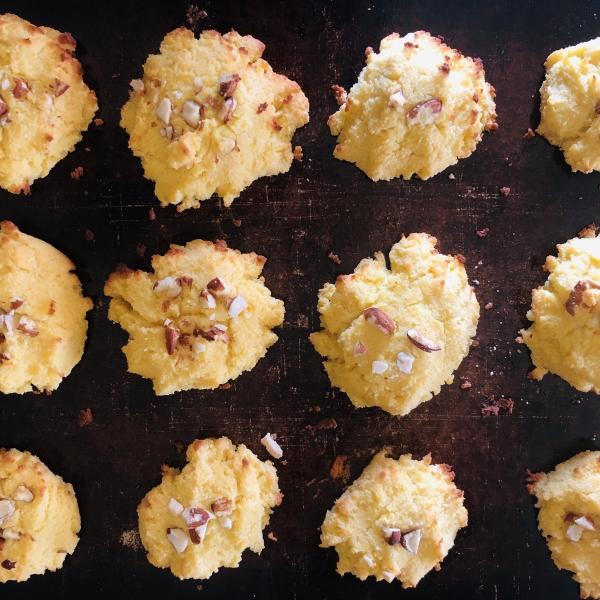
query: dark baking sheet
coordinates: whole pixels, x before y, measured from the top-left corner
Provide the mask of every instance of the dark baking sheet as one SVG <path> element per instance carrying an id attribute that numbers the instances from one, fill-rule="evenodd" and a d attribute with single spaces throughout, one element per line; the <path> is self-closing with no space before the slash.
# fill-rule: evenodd
<path id="1" fill-rule="evenodd" d="M 265 57 L 277 71 L 297 80 L 311 101 L 310 123 L 295 135 L 306 157 L 286 174 L 257 181 L 227 210 L 217 198 L 202 203 L 200 210 L 161 209 L 118 123 L 130 79 L 139 76 L 147 54 L 156 52 L 165 33 L 185 23 L 186 2 L 54 2 L 4 0 L 0 10 L 74 34 L 87 82 L 98 94 L 103 127 L 92 126 L 74 151 L 33 187 L 29 198 L 0 191 L 1 217 L 63 250 L 75 263 L 85 291 L 95 301 L 84 358 L 53 395 L 6 396 L 0 403 L 0 445 L 30 450 L 75 487 L 82 515 L 81 542 L 62 570 L 0 587 L 1 598 L 329 598 L 500 599 L 523 598 L 578 598 L 578 585 L 555 567 L 536 525 L 534 506 L 525 489 L 525 469 L 546 470 L 584 449 L 598 449 L 598 400 L 549 375 L 540 383 L 525 378 L 531 366 L 527 352 L 513 341 L 524 324 L 531 288 L 544 282 L 543 258 L 598 216 L 600 174 L 571 174 L 560 153 L 542 139 L 523 140 L 526 129 L 536 127 L 544 58 L 554 49 L 594 38 L 598 33 L 597 2 L 448 1 L 308 2 L 210 1 L 198 6 L 209 14 L 200 27 L 251 34 L 266 43 Z M 425 231 L 438 237 L 440 251 L 466 255 L 469 277 L 481 281 L 476 293 L 482 306 L 491 301 L 495 307 L 482 313 L 475 347 L 457 372 L 456 382 L 406 417 L 397 419 L 378 409 L 355 410 L 343 393 L 333 392 L 307 335 L 318 327 L 317 291 L 324 283 L 353 270 L 360 259 L 382 249 L 386 254 L 402 233 Z M 156 398 L 149 381 L 127 373 L 122 347 L 127 335 L 107 320 L 103 283 L 118 263 L 148 269 L 150 255 L 167 251 L 170 242 L 183 243 L 195 238 L 225 239 L 231 247 L 268 256 L 264 276 L 275 296 L 285 301 L 286 317 L 279 340 L 252 372 L 242 375 L 228 390 L 196 391 Z M 487 77 L 497 90 L 499 131 L 486 135 L 473 156 L 428 181 L 372 182 L 353 165 L 335 160 L 326 121 L 337 106 L 329 90 L 333 83 L 349 87 L 364 64 L 364 50 L 395 30 L 403 34 L 419 28 L 444 36 L 451 46 L 483 59 Z M 121 544 L 122 533 L 137 528 L 136 505 L 159 480 L 160 464 L 184 465 L 173 443 L 189 443 L 196 437 L 225 435 L 267 458 L 259 440 L 268 431 L 277 432 L 289 464 L 277 466 L 284 498 L 265 531 L 275 533 L 260 556 L 247 551 L 239 569 L 223 569 L 207 581 L 182 581 L 148 564 L 143 551 Z M 354 479 L 375 452 L 385 446 L 420 457 L 431 451 L 434 460 L 455 465 L 457 483 L 464 491 L 470 518 L 439 573 L 431 572 L 415 590 L 335 574 L 336 551 L 319 549 L 319 525 L 345 485 L 328 474 L 336 455 L 348 455 Z M 482 419 L 480 409 L 485 396 L 503 394 L 515 400 L 514 414 Z M 337 420 L 338 429 L 310 431 L 306 428 L 329 416 Z M 77 414 L 91 406 L 94 422 L 80 429 Z M 460 390 L 458 377 L 467 376 L 474 386 Z M 68 176 L 79 165 L 85 172 L 77 182 Z M 148 247 L 144 260 L 135 252 L 138 242 Z M 343 259 L 339 267 L 327 258 L 330 250 Z M 501 186 L 512 188 L 508 198 L 498 195 Z M 488 238 L 475 236 L 485 226 L 491 228 Z M 94 241 L 86 240 L 85 229 L 93 231 Z M 149 220 L 149 209 L 155 207 L 157 219 Z"/>

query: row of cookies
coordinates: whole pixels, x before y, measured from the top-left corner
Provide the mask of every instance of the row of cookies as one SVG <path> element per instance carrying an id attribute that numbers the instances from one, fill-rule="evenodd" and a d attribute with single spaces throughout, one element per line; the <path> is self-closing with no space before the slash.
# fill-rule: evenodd
<path id="1" fill-rule="evenodd" d="M 155 192 L 162 205 L 176 204 L 179 210 L 199 206 L 200 201 L 218 193 L 227 207 L 255 179 L 288 171 L 294 157 L 301 161 L 303 149 L 290 143 L 295 130 L 308 122 L 308 101 L 298 84 L 275 72 L 261 57 L 265 47 L 259 40 L 233 31 L 223 36 L 215 31 L 205 31 L 197 39 L 191 31 L 182 27 L 166 35 L 158 55 L 148 56 L 141 79 L 131 80 L 132 95 L 123 108 L 121 124 L 130 135 L 129 146 L 141 159 L 146 177 L 156 182 Z M 382 40 L 379 54 L 367 48 L 367 64 L 349 93 L 339 86 L 333 86 L 340 108 L 328 121 L 331 133 L 339 138 L 333 156 L 356 164 L 374 181 L 414 176 L 427 179 L 472 154 L 484 131 L 497 129 L 493 87 L 485 81 L 482 61 L 464 56 L 427 32 L 420 31 L 400 37 L 396 32 Z M 0 15 L 0 39 L 8 50 L 0 58 L 0 185 L 13 193 L 29 193 L 33 180 L 47 175 L 54 164 L 72 150 L 98 109 L 95 94 L 83 82 L 81 64 L 72 56 L 76 42 L 70 34 L 31 24 L 12 14 Z M 600 167 L 600 144 L 597 136 L 599 105 L 595 94 L 583 90 L 595 86 L 600 39 L 552 53 L 546 62 L 547 76 L 542 87 L 542 119 L 538 131 L 565 151 L 565 158 L 574 170 L 589 172 Z"/>
<path id="2" fill-rule="evenodd" d="M 274 509 L 282 500 L 276 469 L 270 461 L 263 462 L 244 445 L 234 446 L 228 438 L 196 440 L 187 448 L 187 465 L 181 470 L 163 465 L 161 483 L 146 494 L 138 508 L 140 536 L 150 564 L 167 569 L 181 579 L 206 579 L 223 567 L 238 567 L 245 549 L 260 553 L 264 547 L 263 531 Z M 390 583 L 398 578 L 405 588 L 414 587 L 432 568 L 438 570 L 454 543 L 457 532 L 468 524 L 463 492 L 456 487 L 451 466 L 431 463 L 430 454 L 419 461 L 406 454 L 395 460 L 380 451 L 327 513 L 321 528 L 321 547 L 335 547 L 338 554 L 337 573 L 351 573 L 364 581 L 370 575 Z M 29 452 L 1 449 L 0 460 L 0 581 L 25 581 L 32 575 L 62 567 L 66 555 L 75 552 L 81 523 L 74 489 Z M 595 523 L 600 519 L 600 453 L 587 451 L 560 465 L 551 474 L 530 474 L 528 489 L 538 497 L 539 527 L 546 538 L 557 566 L 574 572 L 584 597 L 600 598 L 599 544 Z M 269 434 L 262 440 L 270 452 L 280 459 L 281 449 Z"/>
<path id="3" fill-rule="evenodd" d="M 463 255 L 449 256 L 437 252 L 435 238 L 423 233 L 405 236 L 391 249 L 389 269 L 382 252 L 361 261 L 352 275 L 341 275 L 319 291 L 318 309 L 323 329 L 310 335 L 311 342 L 326 361 L 324 365 L 332 384 L 345 392 L 356 407 L 379 406 L 393 415 L 404 415 L 439 392 L 443 383 L 453 383 L 453 374 L 468 353 L 477 328 L 480 307 L 468 281 Z M 284 321 L 284 302 L 273 297 L 260 274 L 267 259 L 254 253 L 242 254 L 224 244 L 193 240 L 184 247 L 173 245 L 165 255 L 152 258 L 153 273 L 130 270 L 122 264 L 108 279 L 103 292 L 112 298 L 107 316 L 126 330 L 130 338 L 124 350 L 130 371 L 152 380 L 157 396 L 189 389 L 214 389 L 252 368 L 278 338 L 272 329 Z M 93 305 L 84 295 L 70 260 L 49 244 L 25 234 L 9 221 L 0 225 L 0 259 L 2 300 L 0 306 L 0 392 L 54 391 L 82 357 L 87 328 L 86 313 Z M 527 317 L 534 323 L 516 339 L 530 347 L 535 368 L 530 375 L 540 380 L 547 372 L 557 373 L 580 391 L 598 391 L 600 351 L 594 341 L 600 329 L 600 316 L 595 310 L 600 298 L 600 238 L 595 237 L 596 226 L 588 226 L 577 237 L 558 247 L 558 257 L 549 256 L 544 267 L 550 274 L 544 286 L 533 290 L 532 308 Z"/>

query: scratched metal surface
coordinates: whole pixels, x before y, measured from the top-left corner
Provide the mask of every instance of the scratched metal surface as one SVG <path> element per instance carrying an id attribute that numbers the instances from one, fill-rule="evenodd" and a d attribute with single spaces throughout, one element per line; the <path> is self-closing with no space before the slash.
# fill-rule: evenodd
<path id="1" fill-rule="evenodd" d="M 525 469 L 546 470 L 581 450 L 598 448 L 598 400 L 549 375 L 541 384 L 527 379 L 530 357 L 513 342 L 519 328 L 525 324 L 531 288 L 544 282 L 543 258 L 598 216 L 600 175 L 571 174 L 559 153 L 541 138 L 523 140 L 525 129 L 537 126 L 542 63 L 551 50 L 596 37 L 598 25 L 593 2 L 425 2 L 387 0 L 373 7 L 364 0 L 343 2 L 209 1 L 199 7 L 210 14 L 202 27 L 253 35 L 266 43 L 265 57 L 276 70 L 298 81 L 311 101 L 310 123 L 296 134 L 306 157 L 286 174 L 254 182 L 228 210 L 216 198 L 182 214 L 157 207 L 152 183 L 144 179 L 139 161 L 130 154 L 118 111 L 126 99 L 129 79 L 139 76 L 145 56 L 156 51 L 163 34 L 184 23 L 187 2 L 58 2 L 4 0 L 2 10 L 74 34 L 89 85 L 98 93 L 103 127 L 91 127 L 75 151 L 32 187 L 32 197 L 16 197 L 0 190 L 1 217 L 63 250 L 75 263 L 86 293 L 95 301 L 84 358 L 53 395 L 6 396 L 0 404 L 0 445 L 33 451 L 75 487 L 82 515 L 81 542 L 62 570 L 1 587 L 0 596 L 8 598 L 108 597 L 239 598 L 384 598 L 445 599 L 578 598 L 577 584 L 554 566 L 536 526 L 534 506 L 524 487 Z M 343 393 L 334 393 L 307 336 L 318 327 L 316 290 L 378 250 L 388 251 L 404 232 L 425 231 L 438 237 L 441 251 L 466 255 L 469 276 L 480 281 L 477 293 L 481 306 L 492 301 L 493 309 L 482 313 L 475 347 L 458 371 L 456 382 L 406 417 L 396 419 L 378 409 L 354 410 Z M 146 244 L 148 256 L 197 238 L 226 240 L 231 247 L 268 256 L 264 276 L 275 296 L 285 301 L 286 317 L 278 342 L 251 372 L 243 375 L 226 390 L 188 392 L 155 398 L 149 381 L 127 373 L 124 355 L 125 332 L 107 321 L 103 282 L 119 262 L 148 269 L 150 259 L 137 256 L 136 244 Z M 364 63 L 364 49 L 395 30 L 402 34 L 419 28 L 442 36 L 462 53 L 483 58 L 487 76 L 498 92 L 499 131 L 486 135 L 474 155 L 430 181 L 371 182 L 354 166 L 334 160 L 326 120 L 336 107 L 329 88 L 334 83 L 350 87 Z M 121 533 L 136 528 L 136 505 L 159 480 L 160 464 L 183 465 L 173 442 L 224 434 L 266 458 L 258 439 L 268 431 L 277 432 L 289 464 L 278 468 L 284 499 L 265 531 L 276 535 L 260 556 L 247 552 L 238 570 L 224 569 L 205 582 L 182 581 L 148 564 L 143 551 L 121 544 Z M 336 551 L 319 549 L 319 524 L 344 485 L 328 476 L 336 455 L 348 455 L 353 479 L 382 446 L 452 464 L 469 510 L 469 527 L 461 532 L 440 573 L 431 573 L 414 589 L 335 575 Z M 485 419 L 480 416 L 481 399 L 490 394 L 515 398 L 514 414 Z M 310 433 L 306 427 L 333 416 L 339 428 Z M 80 429 L 77 420 L 80 409 L 93 410 L 94 423 Z M 78 165 L 85 169 L 79 182 L 68 176 Z M 459 389 L 460 375 L 473 382 L 470 390 Z M 326 257 L 335 250 L 343 261 L 338 267 Z M 497 193 L 503 185 L 512 188 L 506 199 Z M 148 220 L 149 208 L 156 207 L 156 221 Z M 94 241 L 85 240 L 85 229 L 93 230 Z M 489 226 L 487 239 L 474 233 Z"/>

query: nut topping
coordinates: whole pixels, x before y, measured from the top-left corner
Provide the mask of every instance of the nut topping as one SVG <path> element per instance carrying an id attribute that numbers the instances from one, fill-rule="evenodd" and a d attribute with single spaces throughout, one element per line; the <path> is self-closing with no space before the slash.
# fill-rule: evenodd
<path id="1" fill-rule="evenodd" d="M 181 516 L 185 519 L 188 529 L 194 529 L 203 525 L 208 522 L 212 518 L 214 518 L 214 515 L 202 508 L 194 507 L 188 507 L 182 511 Z"/>
<path id="2" fill-rule="evenodd" d="M 424 337 L 420 331 L 413 329 L 409 329 L 407 332 L 407 336 L 409 339 L 415 346 L 423 351 L 428 352 L 440 351 L 441 347 L 430 340 Z"/>
<path id="3" fill-rule="evenodd" d="M 271 435 L 272 434 L 268 433 L 261 439 L 261 442 L 266 448 L 270 455 L 277 459 L 281 459 L 283 452 L 279 445 Z"/>
<path id="4" fill-rule="evenodd" d="M 213 512 L 217 517 L 229 515 L 232 511 L 232 501 L 227 499 L 223 498 L 212 503 L 211 508 Z"/>
<path id="5" fill-rule="evenodd" d="M 10 302 L 11 310 L 15 310 L 17 309 L 25 303 L 25 300 L 19 297 L 13 297 Z"/>
<path id="6" fill-rule="evenodd" d="M 13 90 L 13 96 L 18 99 L 21 99 L 29 90 L 27 85 L 25 81 L 19 78 L 15 78 L 15 86 Z"/>
<path id="7" fill-rule="evenodd" d="M 214 309 L 216 306 L 216 301 L 214 296 L 206 289 L 200 293 L 199 297 L 199 301 L 202 308 L 209 309 Z"/>
<path id="8" fill-rule="evenodd" d="M 567 538 L 575 542 L 579 541 L 582 535 L 584 528 L 579 525 L 574 523 L 567 528 L 566 534 Z"/>
<path id="9" fill-rule="evenodd" d="M 223 527 L 227 529 L 231 529 L 232 527 L 232 520 L 227 516 L 222 515 L 217 517 L 219 524 Z"/>
<path id="10" fill-rule="evenodd" d="M 413 364 L 415 357 L 408 353 L 400 352 L 397 357 L 397 365 L 401 372 L 405 374 L 410 374 L 412 369 Z"/>
<path id="11" fill-rule="evenodd" d="M 13 331 L 14 319 L 14 315 L 12 309 L 9 313 L 2 315 L 0 315 L 0 318 L 6 328 L 8 335 L 12 335 Z"/>
<path id="12" fill-rule="evenodd" d="M 398 90 L 390 96 L 389 102 L 389 106 L 397 110 L 399 110 L 402 108 L 406 101 L 402 90 Z"/>
<path id="13" fill-rule="evenodd" d="M 166 345 L 169 356 L 175 353 L 179 340 L 180 334 L 180 330 L 174 327 L 169 324 L 164 326 Z"/>
<path id="14" fill-rule="evenodd" d="M 171 108 L 171 103 L 168 98 L 164 98 L 157 107 L 155 112 L 158 118 L 163 121 L 168 126 L 170 122 L 171 113 L 172 109 Z"/>
<path id="15" fill-rule="evenodd" d="M 368 555 L 364 554 L 363 557 L 363 559 L 367 564 L 371 569 L 375 564 L 374 561 Z"/>
<path id="16" fill-rule="evenodd" d="M 235 110 L 237 106 L 237 103 L 234 97 L 229 96 L 224 99 L 221 109 L 219 111 L 218 116 L 223 122 L 225 124 L 231 119 Z"/>
<path id="17" fill-rule="evenodd" d="M 241 80 L 240 76 L 236 73 L 226 73 L 221 75 L 219 79 L 219 95 L 226 97 L 231 96 L 235 90 L 239 81 Z"/>
<path id="18" fill-rule="evenodd" d="M 574 523 L 585 529 L 590 530 L 590 531 L 595 530 L 595 524 L 592 518 L 588 516 L 583 516 L 574 520 Z"/>
<path id="19" fill-rule="evenodd" d="M 393 546 L 401 542 L 402 534 L 401 530 L 397 528 L 392 528 L 384 527 L 383 532 L 384 538 L 389 545 Z"/>
<path id="20" fill-rule="evenodd" d="M 70 85 L 62 81 L 57 78 L 55 78 L 55 96 L 58 97 L 64 94 L 70 87 Z"/>
<path id="21" fill-rule="evenodd" d="M 384 334 L 389 335 L 393 334 L 396 328 L 394 321 L 387 313 L 375 307 L 371 307 L 364 310 L 363 313 L 364 317 L 368 323 L 375 326 L 381 330 Z"/>
<path id="22" fill-rule="evenodd" d="M 170 513 L 174 516 L 180 516 L 184 509 L 183 505 L 173 498 L 171 498 L 167 507 Z"/>
<path id="23" fill-rule="evenodd" d="M 198 328 L 194 333 L 209 341 L 216 341 L 220 340 L 226 343 L 229 343 L 230 339 L 228 334 L 225 331 L 215 326 L 210 329 L 206 331 L 202 330 Z"/>
<path id="24" fill-rule="evenodd" d="M 404 533 L 402 536 L 401 543 L 403 547 L 411 553 L 416 554 L 418 550 L 420 544 L 421 536 L 421 529 L 417 529 Z"/>
<path id="25" fill-rule="evenodd" d="M 39 335 L 39 331 L 37 327 L 33 321 L 23 316 L 21 317 L 17 326 L 17 330 L 24 334 L 31 337 L 35 337 Z"/>
<path id="26" fill-rule="evenodd" d="M 0 526 L 11 518 L 15 511 L 15 507 L 13 502 L 9 499 L 4 499 L 0 499 Z"/>
<path id="27" fill-rule="evenodd" d="M 188 544 L 188 537 L 182 529 L 176 528 L 168 528 L 166 531 L 167 538 L 173 547 L 178 553 L 182 553 L 186 548 Z"/>
<path id="28" fill-rule="evenodd" d="M 197 94 L 202 91 L 203 87 L 203 83 L 202 78 L 198 76 L 193 79 L 194 89 L 195 93 Z"/>
<path id="29" fill-rule="evenodd" d="M 8 112 L 8 106 L 5 102 L 0 100 L 0 115 L 2 115 Z"/>
<path id="30" fill-rule="evenodd" d="M 217 277 L 209 281 L 207 285 L 207 289 L 211 291 L 214 295 L 219 296 L 226 295 L 230 292 L 230 288 L 228 284 L 222 279 Z"/>
<path id="31" fill-rule="evenodd" d="M 575 316 L 575 308 L 583 304 L 583 293 L 590 289 L 600 289 L 600 285 L 592 281 L 579 281 L 572 290 L 565 304 L 566 310 L 573 316 Z"/>
<path id="32" fill-rule="evenodd" d="M 130 85 L 134 91 L 138 93 L 140 95 L 144 95 L 145 93 L 145 86 L 142 80 L 140 79 L 134 79 L 130 81 Z"/>
<path id="33" fill-rule="evenodd" d="M 192 345 L 192 351 L 196 354 L 203 353 L 206 349 L 206 345 L 198 341 L 194 341 Z"/>
<path id="34" fill-rule="evenodd" d="M 387 571 L 382 571 L 382 577 L 389 583 L 390 583 L 396 578 L 395 574 Z"/>
<path id="35" fill-rule="evenodd" d="M 172 298 L 176 298 L 180 295 L 182 291 L 181 278 L 167 277 L 163 279 L 156 282 L 153 287 L 153 291 L 157 293 L 167 291 L 169 296 Z"/>
<path id="36" fill-rule="evenodd" d="M 16 568 L 16 561 L 12 561 L 8 559 L 7 559 L 0 563 L 3 568 L 7 570 L 12 570 Z"/>
<path id="37" fill-rule="evenodd" d="M 182 111 L 182 116 L 185 121 L 188 125 L 194 129 L 198 127 L 200 120 L 200 105 L 193 101 L 188 100 L 183 104 Z"/>
<path id="38" fill-rule="evenodd" d="M 363 345 L 361 341 L 359 341 L 355 344 L 354 349 L 354 355 L 355 357 L 363 355 L 366 353 L 366 349 L 364 345 Z"/>
<path id="39" fill-rule="evenodd" d="M 243 311 L 248 307 L 247 301 L 240 295 L 234 297 L 229 306 L 228 313 L 229 317 L 236 317 Z"/>
<path id="40" fill-rule="evenodd" d="M 408 114 L 408 119 L 409 125 L 416 125 L 414 124 L 427 125 L 432 124 L 438 117 L 442 109 L 442 102 L 437 99 L 431 99 L 414 107 Z"/>
<path id="41" fill-rule="evenodd" d="M 20 540 L 20 534 L 19 532 L 14 530 L 14 529 L 7 528 L 2 530 L 2 537 L 6 540 Z"/>
<path id="42" fill-rule="evenodd" d="M 15 493 L 12 497 L 16 500 L 23 501 L 29 503 L 33 501 L 34 497 L 33 493 L 24 485 L 19 485 L 16 489 Z"/>
<path id="43" fill-rule="evenodd" d="M 570 512 L 565 516 L 564 521 L 564 522 L 571 523 L 573 523 L 576 517 L 576 516 L 574 513 Z"/>
<path id="44" fill-rule="evenodd" d="M 388 365 L 386 362 L 380 361 L 373 361 L 372 366 L 372 373 L 378 374 L 382 374 L 383 373 L 388 369 Z"/>

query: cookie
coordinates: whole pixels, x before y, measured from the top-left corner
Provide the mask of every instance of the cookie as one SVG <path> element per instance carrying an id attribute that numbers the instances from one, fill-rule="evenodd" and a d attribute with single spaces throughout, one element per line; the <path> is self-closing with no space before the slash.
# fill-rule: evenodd
<path id="1" fill-rule="evenodd" d="M 455 537 L 459 529 L 467 525 L 467 511 L 463 505 L 463 492 L 453 484 L 454 474 L 448 464 L 432 465 L 430 454 L 420 461 L 412 460 L 409 453 L 396 460 L 386 457 L 385 452 L 380 452 L 336 502 L 332 510 L 327 512 L 321 531 L 321 547 L 335 547 L 338 554 L 337 572 L 342 575 L 348 572 L 363 580 L 372 575 L 379 581 L 383 579 L 391 583 L 395 579 L 400 580 L 404 588 L 413 587 L 433 568 L 440 570 L 440 564 L 453 546 Z"/>
<path id="2" fill-rule="evenodd" d="M 93 306 L 91 299 L 83 297 L 81 284 L 77 276 L 71 272 L 75 267 L 67 257 L 49 244 L 31 236 L 21 233 L 13 223 L 5 221 L 0 223 L 0 330 L 0 391 L 6 394 L 28 392 L 35 388 L 49 392 L 56 389 L 82 357 L 87 330 L 86 314 Z"/>
<path id="3" fill-rule="evenodd" d="M 572 170 L 587 173 L 600 169 L 600 37 L 590 41 L 555 51 L 547 59 L 545 63 L 546 75 L 540 91 L 541 99 L 541 121 L 536 131 L 563 151 L 565 160 Z"/>
<path id="4" fill-rule="evenodd" d="M 75 145 L 82 137 L 81 132 L 86 130 L 98 108 L 95 94 L 83 82 L 81 65 L 73 56 L 76 44 L 72 36 L 47 27 L 38 27 L 12 14 L 0 15 L 0 136 L 0 186 L 13 193 L 30 194 L 30 185 L 37 179 L 46 176 L 54 165 L 74 149 Z"/>
<path id="5" fill-rule="evenodd" d="M 187 465 L 180 471 L 163 465 L 162 482 L 145 496 L 138 508 L 140 537 L 150 563 L 161 568 L 170 568 L 172 573 L 181 579 L 206 579 L 222 567 L 234 568 L 238 566 L 244 550 L 248 548 L 259 555 L 264 547 L 262 531 L 268 523 L 273 508 L 281 503 L 282 495 L 279 491 L 276 470 L 270 461 L 262 462 L 243 445 L 235 447 L 227 437 L 217 439 L 195 440 L 187 449 Z"/>
<path id="6" fill-rule="evenodd" d="M 224 241 L 210 242 L 195 239 L 184 247 L 173 245 L 165 256 L 154 255 L 152 259 L 153 273 L 134 271 L 122 266 L 108 278 L 104 292 L 112 298 L 108 315 L 111 320 L 121 325 L 131 336 L 123 350 L 127 358 L 129 371 L 152 379 L 156 395 L 170 394 L 180 390 L 215 388 L 251 369 L 278 338 L 270 329 L 283 323 L 284 311 L 283 302 L 272 297 L 260 274 L 267 259 L 254 253 L 246 254 L 228 248 Z"/>
<path id="7" fill-rule="evenodd" d="M 418 31 L 401 37 L 395 32 L 382 40 L 379 54 L 367 47 L 366 66 L 359 75 L 358 81 L 347 94 L 340 86 L 334 86 L 340 109 L 327 121 L 333 136 L 338 136 L 334 157 L 354 163 L 374 181 L 389 180 L 398 177 L 409 179 L 415 174 L 422 179 L 427 179 L 470 155 L 481 140 L 483 131 L 497 129 L 493 87 L 486 82 L 482 62 L 462 55 L 425 31 Z"/>
<path id="8" fill-rule="evenodd" d="M 80 518 L 77 502 L 71 484 L 65 483 L 61 477 L 52 473 L 39 459 L 28 452 L 0 449 L 0 583 L 11 580 L 24 581 L 34 574 L 42 574 L 47 570 L 54 571 L 61 568 L 67 554 L 72 554 L 79 540 Z"/>
<path id="9" fill-rule="evenodd" d="M 352 275 L 340 275 L 334 284 L 327 283 L 319 292 L 318 310 L 321 314 L 322 330 L 311 335 L 310 339 L 319 353 L 327 359 L 324 365 L 332 384 L 345 392 L 356 407 L 379 406 L 391 414 L 404 415 L 439 392 L 442 385 L 453 381 L 453 373 L 467 354 L 479 320 L 479 307 L 474 293 L 468 284 L 462 256 L 446 256 L 435 250 L 437 239 L 422 232 L 404 237 L 390 251 L 391 271 L 387 267 L 383 253 L 375 253 L 375 259 L 362 259 Z"/>
<path id="10" fill-rule="evenodd" d="M 197 40 L 191 30 L 180 28 L 168 34 L 161 44 L 159 55 L 151 55 L 144 66 L 144 79 L 131 81 L 133 89 L 130 100 L 123 106 L 121 124 L 130 135 L 129 145 L 135 155 L 141 158 L 146 177 L 156 183 L 155 192 L 162 205 L 177 204 L 179 210 L 199 207 L 199 202 L 217 193 L 228 207 L 256 178 L 287 172 L 293 159 L 291 140 L 295 130 L 308 122 L 308 101 L 298 84 L 274 72 L 269 64 L 260 58 L 266 46 L 251 36 L 240 36 L 235 30 L 223 36 L 215 31 L 204 31 Z"/>
<path id="11" fill-rule="evenodd" d="M 550 473 L 538 473 L 530 475 L 528 487 L 531 494 L 537 497 L 538 518 L 539 528 L 546 540 L 554 561 L 559 569 L 565 569 L 575 573 L 573 577 L 580 584 L 581 598 L 600 598 L 600 506 L 600 452 L 585 451 L 560 464 Z"/>
<path id="12" fill-rule="evenodd" d="M 544 267 L 550 274 L 545 284 L 532 291 L 532 306 L 526 317 L 534 323 L 526 330 L 520 330 L 521 337 L 516 340 L 526 343 L 531 352 L 531 358 L 536 368 L 530 373 L 531 377 L 540 380 L 549 372 L 559 375 L 578 390 L 600 392 L 600 349 L 596 341 L 600 331 L 600 313 L 595 305 L 600 301 L 600 238 L 595 237 L 593 230 L 587 229 L 582 233 L 591 237 L 575 238 L 558 245 L 558 257 L 548 256 Z"/>

